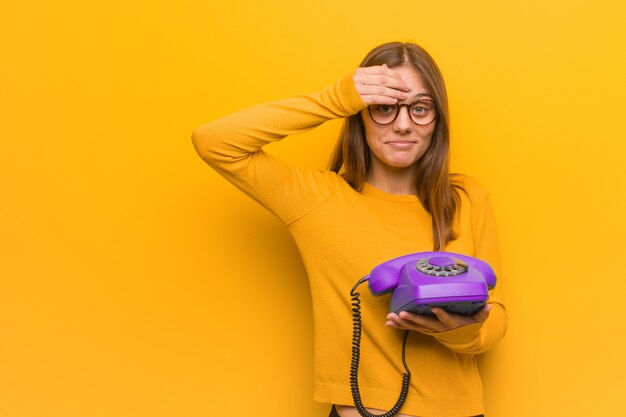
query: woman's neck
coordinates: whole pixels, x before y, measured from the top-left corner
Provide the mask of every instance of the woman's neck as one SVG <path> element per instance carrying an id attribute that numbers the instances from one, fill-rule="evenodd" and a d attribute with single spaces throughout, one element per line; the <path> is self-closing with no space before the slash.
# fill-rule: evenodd
<path id="1" fill-rule="evenodd" d="M 366 182 L 375 187 L 390 194 L 413 195 L 417 195 L 416 182 L 416 166 L 404 168 L 397 168 L 384 165 L 382 166 L 376 166 L 373 164 L 366 178 Z"/>

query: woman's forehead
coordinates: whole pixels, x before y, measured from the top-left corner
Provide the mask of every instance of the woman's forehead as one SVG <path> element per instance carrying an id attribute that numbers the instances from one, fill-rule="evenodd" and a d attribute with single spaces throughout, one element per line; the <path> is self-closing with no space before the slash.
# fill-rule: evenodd
<path id="1" fill-rule="evenodd" d="M 401 78 L 406 82 L 411 89 L 408 93 L 410 97 L 406 99 L 402 102 L 409 103 L 418 99 L 414 98 L 420 96 L 424 97 L 424 95 L 431 97 L 428 91 L 425 87 L 421 77 L 419 73 L 413 68 L 409 66 L 401 66 L 397 67 L 393 67 L 392 69 L 400 74 Z"/>

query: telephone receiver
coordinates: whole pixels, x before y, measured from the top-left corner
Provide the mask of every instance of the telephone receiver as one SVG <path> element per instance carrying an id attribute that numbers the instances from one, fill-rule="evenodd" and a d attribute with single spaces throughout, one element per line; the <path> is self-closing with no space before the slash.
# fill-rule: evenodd
<path id="1" fill-rule="evenodd" d="M 489 264 L 477 258 L 450 252 L 419 252 L 392 259 L 377 266 L 370 273 L 368 283 L 370 290 L 375 297 L 392 292 L 390 310 L 397 314 L 402 311 L 434 315 L 430 307 L 440 307 L 452 314 L 472 315 L 484 306 L 489 296 L 488 291 L 496 286 L 496 276 Z"/>

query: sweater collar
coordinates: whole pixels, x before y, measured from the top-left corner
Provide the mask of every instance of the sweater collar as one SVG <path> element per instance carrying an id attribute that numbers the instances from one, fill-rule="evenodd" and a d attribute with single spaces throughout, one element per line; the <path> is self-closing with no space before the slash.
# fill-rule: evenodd
<path id="1" fill-rule="evenodd" d="M 383 191 L 368 183 L 364 181 L 363 188 L 361 192 L 364 195 L 375 197 L 375 198 L 389 201 L 402 202 L 419 202 L 419 198 L 415 195 L 398 194 L 394 194 Z"/>

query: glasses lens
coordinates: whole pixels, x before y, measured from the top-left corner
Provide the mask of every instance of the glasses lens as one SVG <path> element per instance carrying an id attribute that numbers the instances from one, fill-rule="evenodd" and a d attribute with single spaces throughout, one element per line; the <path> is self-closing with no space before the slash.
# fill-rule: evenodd
<path id="1" fill-rule="evenodd" d="M 436 108 L 435 103 L 431 100 L 421 100 L 411 104 L 409 109 L 409 113 L 412 119 L 416 124 L 421 125 L 426 125 L 431 123 L 435 119 L 436 115 Z"/>
<path id="2" fill-rule="evenodd" d="M 398 105 L 387 105 L 381 104 L 379 105 L 373 105 L 369 106 L 369 111 L 370 115 L 374 122 L 381 124 L 388 124 L 392 122 L 396 117 L 398 110 Z"/>

